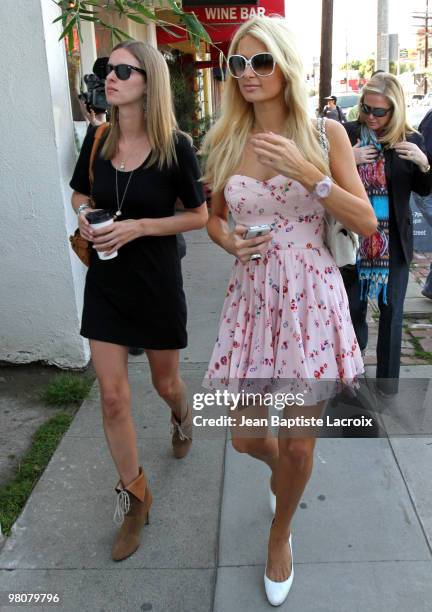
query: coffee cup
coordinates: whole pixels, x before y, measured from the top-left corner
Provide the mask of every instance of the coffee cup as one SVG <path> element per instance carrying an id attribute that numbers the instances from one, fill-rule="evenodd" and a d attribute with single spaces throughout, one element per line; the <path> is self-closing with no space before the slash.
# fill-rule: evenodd
<path id="1" fill-rule="evenodd" d="M 114 222 L 112 216 L 108 211 L 100 209 L 101 210 L 95 210 L 90 212 L 85 215 L 87 220 L 92 228 L 96 230 L 110 225 Z M 98 255 L 101 260 L 107 260 L 115 258 L 118 254 L 118 250 L 108 255 L 107 256 L 105 252 L 97 251 Z"/>

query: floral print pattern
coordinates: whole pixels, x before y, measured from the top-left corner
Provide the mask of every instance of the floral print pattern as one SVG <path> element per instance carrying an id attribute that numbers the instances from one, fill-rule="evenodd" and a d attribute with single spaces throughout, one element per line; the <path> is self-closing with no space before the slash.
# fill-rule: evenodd
<path id="1" fill-rule="evenodd" d="M 298 183 L 280 175 L 268 181 L 260 181 L 251 177 L 233 175 L 225 187 L 225 197 L 234 221 L 247 226 L 268 223 L 272 225 L 272 239 L 263 258 L 243 265 L 239 260 L 235 260 L 221 315 L 218 335 L 203 384 L 209 388 L 228 387 L 240 381 L 266 379 L 266 389 L 271 391 L 282 387 L 285 380 L 298 381 L 299 386 L 310 386 L 311 381 L 330 380 L 350 384 L 365 370 L 351 321 L 347 297 L 340 272 L 324 242 L 324 209 L 317 198 L 311 195 Z"/>

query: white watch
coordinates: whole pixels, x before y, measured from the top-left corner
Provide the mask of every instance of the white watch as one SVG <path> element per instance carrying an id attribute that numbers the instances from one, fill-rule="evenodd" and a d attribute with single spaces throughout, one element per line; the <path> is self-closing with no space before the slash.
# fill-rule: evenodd
<path id="1" fill-rule="evenodd" d="M 312 192 L 312 196 L 313 195 L 321 199 L 323 199 L 329 196 L 333 183 L 331 178 L 329 176 L 325 176 L 324 178 L 316 183 Z"/>

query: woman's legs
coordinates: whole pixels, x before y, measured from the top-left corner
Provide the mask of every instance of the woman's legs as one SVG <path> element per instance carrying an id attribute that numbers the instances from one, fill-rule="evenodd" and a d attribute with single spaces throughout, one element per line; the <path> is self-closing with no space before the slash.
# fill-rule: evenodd
<path id="1" fill-rule="evenodd" d="M 100 388 L 104 429 L 110 451 L 122 482 L 125 486 L 138 476 L 139 468 L 135 429 L 131 413 L 130 392 L 127 364 L 128 358 L 128 347 L 113 344 L 94 340 L 90 340 L 92 362 L 96 372 Z"/>
<path id="2" fill-rule="evenodd" d="M 174 456 L 178 459 L 184 458 L 189 451 L 192 441 L 192 411 L 187 402 L 186 386 L 180 376 L 179 369 L 179 350 L 146 350 L 151 369 L 153 384 L 158 393 L 166 402 L 171 409 L 172 414 L 171 419 L 173 426 L 172 444 Z"/>
<path id="3" fill-rule="evenodd" d="M 274 494 L 276 489 L 276 484 L 275 480 L 279 454 L 277 438 L 268 435 L 268 427 L 251 427 L 251 430 L 244 430 L 237 426 L 231 427 L 232 437 L 232 443 L 233 447 L 237 452 L 249 454 L 250 456 L 262 461 L 268 465 L 272 472 L 271 481 L 271 487 Z M 242 415 L 252 419 L 267 417 L 268 411 L 267 407 L 249 405 L 230 413 L 230 416 L 235 416 L 239 421 Z"/>
<path id="4" fill-rule="evenodd" d="M 291 522 L 305 488 L 312 472 L 314 451 L 316 439 L 310 429 L 293 428 L 288 431 L 282 427 L 279 432 L 279 459 L 276 474 L 276 509 L 275 518 L 271 528 L 268 546 L 267 577 L 276 582 L 286 580 L 291 572 L 291 554 L 288 540 L 291 529 Z M 325 406 L 325 401 L 313 406 L 285 409 L 286 418 L 304 415 L 317 418 L 321 417 Z"/>
<path id="5" fill-rule="evenodd" d="M 265 432 L 260 438 L 242 437 L 238 429 L 234 429 L 232 435 L 232 444 L 237 451 L 246 453 L 266 463 L 272 470 L 273 477 L 272 482 L 276 497 L 276 509 L 275 518 L 271 528 L 268 546 L 268 555 L 266 576 L 271 580 L 276 582 L 286 580 L 291 573 L 291 556 L 288 542 L 292 519 L 312 471 L 313 463 L 313 455 L 316 438 L 311 436 L 311 431 L 292 427 L 288 433 L 286 429 L 279 430 L 279 438 L 265 437 Z M 308 417 L 318 417 L 322 415 L 325 403 L 321 402 L 315 406 L 285 409 L 285 416 L 288 418 L 307 414 Z M 259 407 L 255 409 L 262 418 L 263 409 Z M 259 416 L 250 414 L 248 407 L 248 417 Z"/>
<path id="6" fill-rule="evenodd" d="M 274 494 L 276 491 L 276 470 L 278 463 L 278 446 L 277 439 L 269 436 L 262 438 L 250 438 L 232 437 L 232 446 L 239 452 L 248 454 L 252 457 L 262 461 L 268 465 L 272 472 L 271 479 L 271 488 Z"/>
<path id="7" fill-rule="evenodd" d="M 100 387 L 104 428 L 109 448 L 120 477 L 120 481 L 116 488 L 118 493 L 115 516 L 122 523 L 112 547 L 112 560 L 121 561 L 134 553 L 140 544 L 142 528 L 147 520 L 152 501 L 152 496 L 143 471 L 139 466 L 135 429 L 131 413 L 130 391 L 127 366 L 128 347 L 92 340 L 90 342 L 93 363 Z"/>
<path id="8" fill-rule="evenodd" d="M 387 304 L 384 304 L 382 293 L 379 295 L 378 304 L 380 312 L 377 346 L 377 362 L 376 375 L 378 388 L 389 394 L 398 392 L 398 382 L 400 370 L 400 361 L 403 326 L 403 307 L 409 279 L 409 266 L 406 262 L 401 248 L 390 239 L 390 251 L 389 274 L 387 290 Z"/>
<path id="9" fill-rule="evenodd" d="M 187 397 L 185 384 L 181 378 L 179 370 L 179 350 L 146 350 L 151 370 L 153 384 L 159 396 L 163 398 L 170 408 L 176 418 L 180 422 L 182 417 L 187 413 Z"/>

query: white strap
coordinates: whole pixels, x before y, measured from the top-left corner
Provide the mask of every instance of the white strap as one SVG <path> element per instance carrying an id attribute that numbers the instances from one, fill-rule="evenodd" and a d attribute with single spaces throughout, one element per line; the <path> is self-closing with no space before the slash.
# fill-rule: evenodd
<path id="1" fill-rule="evenodd" d="M 319 143 L 324 153 L 327 164 L 329 161 L 329 151 L 330 147 L 326 132 L 325 124 L 326 122 L 326 117 L 317 117 L 317 127 L 319 135 Z"/>
<path id="2" fill-rule="evenodd" d="M 190 439 L 184 432 L 181 426 L 177 421 L 173 421 L 172 424 L 171 434 L 173 434 L 177 429 L 179 436 L 180 440 L 183 441 Z"/>
<path id="3" fill-rule="evenodd" d="M 121 490 L 117 495 L 115 510 L 113 519 L 116 524 L 120 524 L 124 521 L 124 516 L 129 512 L 130 506 L 130 500 L 128 492 L 125 490 Z"/>

